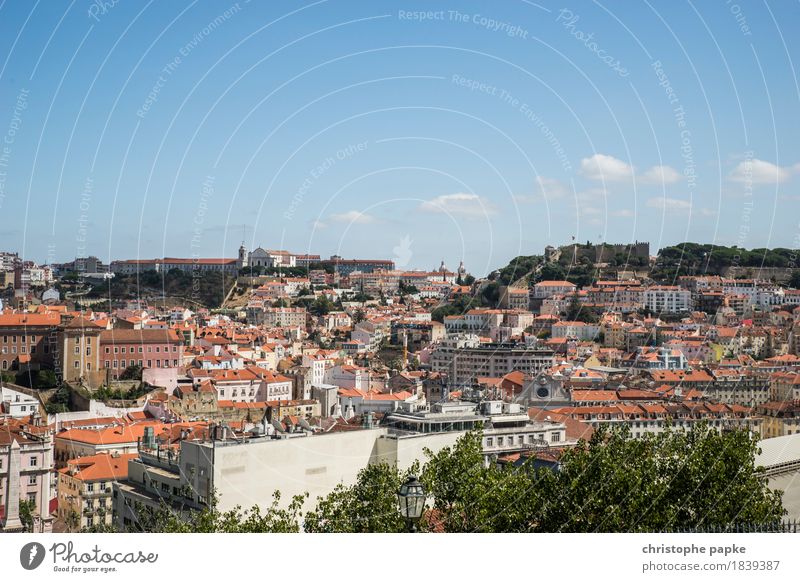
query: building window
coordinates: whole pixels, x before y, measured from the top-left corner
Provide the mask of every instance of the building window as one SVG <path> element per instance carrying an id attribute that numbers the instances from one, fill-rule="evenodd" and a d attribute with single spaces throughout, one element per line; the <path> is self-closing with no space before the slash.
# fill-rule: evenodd
<path id="1" fill-rule="evenodd" d="M 34 456 L 33 455 L 30 459 L 29 465 L 30 467 L 34 467 L 38 466 L 38 458 Z"/>
<path id="2" fill-rule="evenodd" d="M 553 432 L 551 436 L 551 442 L 559 442 L 560 440 L 560 436 L 561 436 L 559 432 Z"/>
<path id="3" fill-rule="evenodd" d="M 30 485 L 36 485 L 37 483 L 37 475 L 34 474 L 29 476 L 28 483 Z"/>

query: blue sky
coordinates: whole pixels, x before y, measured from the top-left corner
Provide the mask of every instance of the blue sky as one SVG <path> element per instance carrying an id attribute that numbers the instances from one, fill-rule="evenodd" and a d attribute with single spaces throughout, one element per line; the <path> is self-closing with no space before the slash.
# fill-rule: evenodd
<path id="1" fill-rule="evenodd" d="M 104 259 L 171 256 L 235 256 L 239 244 L 363 258 L 395 258 L 400 267 L 423 268 L 463 260 L 470 271 L 483 274 L 520 254 L 540 253 L 545 245 L 580 240 L 619 242 L 649 240 L 653 248 L 688 240 L 749 247 L 800 246 L 800 184 L 798 52 L 798 2 L 567 2 L 343 2 L 233 2 L 33 1 L 7 0 L 0 5 L 0 247 L 39 261 L 60 261 L 91 253 Z"/>

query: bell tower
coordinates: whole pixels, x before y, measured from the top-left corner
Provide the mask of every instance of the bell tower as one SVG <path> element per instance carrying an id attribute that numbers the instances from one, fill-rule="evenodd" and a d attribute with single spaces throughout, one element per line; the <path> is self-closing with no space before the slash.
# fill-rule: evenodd
<path id="1" fill-rule="evenodd" d="M 243 241 L 239 248 L 237 265 L 239 269 L 243 268 L 248 266 L 248 253 Z"/>

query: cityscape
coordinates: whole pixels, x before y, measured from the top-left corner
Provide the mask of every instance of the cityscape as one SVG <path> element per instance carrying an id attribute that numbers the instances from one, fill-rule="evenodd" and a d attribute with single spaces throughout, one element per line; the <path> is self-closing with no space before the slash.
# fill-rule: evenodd
<path id="1" fill-rule="evenodd" d="M 773 499 L 772 518 L 800 518 L 800 504 L 794 479 L 800 460 L 792 443 L 800 437 L 800 273 L 791 250 L 749 251 L 689 243 L 652 252 L 648 241 L 626 244 L 571 243 L 519 258 L 478 278 L 462 263 L 450 268 L 445 260 L 430 270 L 399 270 L 392 259 L 329 256 L 239 246 L 237 257 L 114 260 L 109 265 L 92 256 L 44 266 L 4 251 L 3 309 L 0 318 L 2 389 L 3 528 L 7 531 L 152 531 L 162 510 L 191 523 L 191 515 L 259 506 L 305 515 L 306 531 L 350 531 L 319 516 L 315 500 L 335 500 L 339 486 L 359 486 L 369 465 L 400 475 L 439 454 L 455 454 L 464 438 L 477 438 L 475 457 L 483 468 L 538 467 L 559 474 L 585 444 L 603 446 L 592 437 L 611 433 L 652 445 L 680 434 L 746 434 L 760 448 L 749 460 L 765 500 Z M 456 524 L 434 521 L 429 514 L 425 527 L 447 529 Z M 689 527 L 678 520 L 664 527 Z"/>
<path id="2" fill-rule="evenodd" d="M 297 576 L 329 579 L 472 578 L 538 576 L 639 578 L 778 577 L 800 571 L 791 535 L 800 532 L 800 85 L 799 3 L 768 0 L 668 1 L 356 0 L 0 0 L 0 535 L 0 572 L 15 582 L 34 576 L 222 577 Z"/>

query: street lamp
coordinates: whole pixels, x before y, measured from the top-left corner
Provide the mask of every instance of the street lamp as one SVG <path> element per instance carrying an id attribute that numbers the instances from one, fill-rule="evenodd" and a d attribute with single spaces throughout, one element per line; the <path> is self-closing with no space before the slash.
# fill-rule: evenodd
<path id="1" fill-rule="evenodd" d="M 416 524 L 421 517 L 425 506 L 426 494 L 424 486 L 418 480 L 415 476 L 409 476 L 405 483 L 403 483 L 397 493 L 401 515 L 405 518 L 408 527 L 408 531 L 412 532 L 416 531 Z"/>

